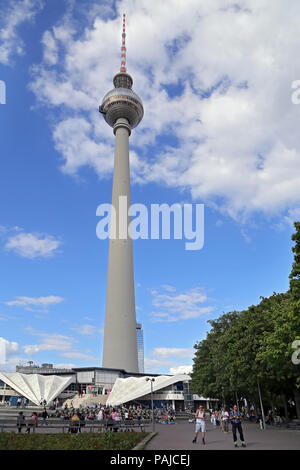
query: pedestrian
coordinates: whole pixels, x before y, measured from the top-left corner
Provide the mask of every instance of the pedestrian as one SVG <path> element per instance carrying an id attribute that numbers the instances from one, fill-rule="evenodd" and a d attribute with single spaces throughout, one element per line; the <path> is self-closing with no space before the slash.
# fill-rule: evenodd
<path id="1" fill-rule="evenodd" d="M 227 433 L 228 431 L 229 414 L 225 407 L 222 410 L 221 414 L 221 418 L 222 426 L 223 431 Z"/>
<path id="2" fill-rule="evenodd" d="M 49 416 L 45 407 L 44 408 L 44 409 L 41 416 L 42 416 L 42 421 L 41 425 L 44 424 L 47 426 L 48 426 L 48 425 L 47 421 L 46 421 Z"/>
<path id="3" fill-rule="evenodd" d="M 211 422 L 213 426 L 216 426 L 216 416 L 214 411 L 213 410 L 211 417 Z"/>
<path id="4" fill-rule="evenodd" d="M 24 426 L 26 426 L 25 418 L 23 414 L 23 412 L 19 412 L 17 419 L 17 424 L 18 432 L 21 433 L 21 428 Z"/>
<path id="5" fill-rule="evenodd" d="M 69 432 L 72 433 L 77 433 L 80 427 L 80 419 L 78 415 L 75 410 L 75 412 L 73 414 L 69 428 Z"/>
<path id="6" fill-rule="evenodd" d="M 217 409 L 215 412 L 215 416 L 216 426 L 219 426 L 220 425 L 219 412 Z"/>
<path id="7" fill-rule="evenodd" d="M 30 433 L 30 428 L 32 428 L 34 433 L 36 427 L 38 426 L 38 420 L 37 413 L 33 411 L 30 422 L 28 424 L 26 431 L 29 435 Z"/>
<path id="8" fill-rule="evenodd" d="M 246 447 L 246 445 L 244 439 L 242 427 L 241 422 L 241 414 L 238 410 L 237 405 L 234 405 L 233 410 L 230 414 L 230 421 L 232 425 L 233 439 L 235 448 L 236 447 L 238 447 L 237 436 L 237 430 L 238 430 L 240 437 L 242 447 Z"/>
<path id="9" fill-rule="evenodd" d="M 198 433 L 201 429 L 202 437 L 202 443 L 205 444 L 205 436 L 206 428 L 205 417 L 205 413 L 204 409 L 202 405 L 200 405 L 200 406 L 197 410 L 195 415 L 196 423 L 195 434 L 194 438 L 192 442 L 195 443 L 196 443 Z"/>
<path id="10" fill-rule="evenodd" d="M 100 409 L 97 415 L 97 419 L 98 421 L 102 421 L 103 419 L 103 411 L 104 410 Z"/>

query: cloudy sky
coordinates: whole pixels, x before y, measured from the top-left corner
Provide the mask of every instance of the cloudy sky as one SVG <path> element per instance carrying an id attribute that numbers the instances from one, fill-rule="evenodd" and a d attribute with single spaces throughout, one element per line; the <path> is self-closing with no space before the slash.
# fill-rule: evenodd
<path id="1" fill-rule="evenodd" d="M 1 143 L 0 206 L 0 336 L 6 341 L 8 355 L 6 369 L 14 370 L 15 365 L 30 360 L 68 366 L 100 366 L 102 353 L 108 244 L 96 238 L 97 206 L 111 201 L 114 138 L 111 130 L 97 110 L 105 93 L 112 89 L 112 77 L 119 70 L 122 14 L 127 16 L 127 67 L 134 80 L 134 89 L 143 100 L 146 115 L 130 138 L 131 156 L 132 202 L 145 204 L 158 203 L 202 203 L 205 207 L 205 240 L 203 250 L 186 252 L 184 240 L 136 240 L 134 244 L 137 319 L 144 328 L 146 372 L 172 372 L 192 364 L 194 343 L 204 338 L 209 327 L 208 320 L 235 309 L 239 310 L 259 302 L 259 297 L 286 290 L 292 261 L 291 246 L 292 223 L 300 218 L 300 172 L 299 107 L 295 96 L 300 70 L 298 57 L 300 44 L 299 29 L 300 5 L 298 1 L 266 0 L 184 0 L 122 0 L 118 1 L 70 0 L 11 0 L 0 9 L 0 80 L 6 87 L 6 104 L 0 104 Z"/>

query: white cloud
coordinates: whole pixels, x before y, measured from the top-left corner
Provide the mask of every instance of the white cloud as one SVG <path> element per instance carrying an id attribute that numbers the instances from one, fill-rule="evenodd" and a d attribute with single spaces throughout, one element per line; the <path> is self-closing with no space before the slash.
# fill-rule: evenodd
<path id="1" fill-rule="evenodd" d="M 92 336 L 96 334 L 103 333 L 103 329 L 98 328 L 93 325 L 88 324 L 84 324 L 79 327 L 73 328 L 70 329 L 82 335 Z"/>
<path id="2" fill-rule="evenodd" d="M 23 307 L 29 311 L 34 311 L 38 308 L 42 308 L 42 312 L 46 312 L 49 306 L 57 304 L 63 302 L 64 300 L 63 298 L 58 296 L 50 295 L 51 296 L 38 297 L 17 296 L 15 300 L 10 301 L 6 301 L 5 304 L 9 306 Z"/>
<path id="3" fill-rule="evenodd" d="M 48 333 L 37 331 L 30 327 L 25 330 L 32 335 L 40 339 L 39 343 L 33 344 L 29 344 L 22 347 L 26 355 L 32 356 L 41 352 L 46 351 L 57 351 L 61 357 L 72 359 L 85 361 L 90 362 L 99 362 L 99 358 L 87 354 L 88 351 L 81 351 L 76 347 L 76 343 L 78 343 L 78 340 L 72 337 L 64 335 L 53 333 L 50 334 Z"/>
<path id="4" fill-rule="evenodd" d="M 37 234 L 31 233 L 22 233 L 10 237 L 5 245 L 5 249 L 8 251 L 12 251 L 22 257 L 31 259 L 39 257 L 50 257 L 57 253 L 57 249 L 61 244 L 61 242 L 50 235 Z"/>
<path id="5" fill-rule="evenodd" d="M 128 69 L 134 78 L 134 87 L 143 100 L 145 107 L 145 118 L 130 138 L 134 145 L 132 175 L 138 183 L 156 182 L 172 187 L 188 189 L 193 197 L 221 210 L 238 220 L 243 220 L 255 211 L 261 211 L 268 215 L 277 215 L 300 206 L 300 146 L 297 129 L 300 108 L 291 102 L 291 82 L 300 77 L 300 63 L 296 61 L 300 44 L 298 32 L 299 2 L 291 0 L 288 8 L 281 2 L 274 0 L 270 9 L 268 0 L 237 0 L 234 4 L 230 1 L 168 0 L 155 5 L 146 0 L 137 2 L 122 0 L 117 5 L 118 13 L 127 12 Z M 96 112 L 96 108 L 101 98 L 111 87 L 112 75 L 119 69 L 121 17 L 101 16 L 95 8 L 97 2 L 91 2 L 91 14 L 86 16 L 87 23 L 80 34 L 73 26 L 71 12 L 43 36 L 44 61 L 33 69 L 34 76 L 31 87 L 40 102 L 50 107 L 61 107 L 66 117 L 55 123 L 53 136 L 56 147 L 63 157 L 62 171 L 76 175 L 84 165 L 91 166 L 102 179 L 112 171 L 112 132 Z M 152 147 L 160 136 L 177 138 L 177 147 L 160 143 L 160 152 Z M 177 84 L 182 91 L 172 96 Z"/>
<path id="6" fill-rule="evenodd" d="M 11 58 L 14 54 L 19 55 L 24 54 L 24 44 L 18 32 L 18 29 L 24 22 L 33 21 L 38 12 L 43 8 L 44 4 L 43 0 L 14 0 L 14 2 L 6 2 L 6 5 L 2 4 L 1 8 L 0 27 L 0 63 L 7 65 L 10 63 Z"/>
<path id="7" fill-rule="evenodd" d="M 72 350 L 76 341 L 75 339 L 69 336 L 53 333 L 52 334 L 36 331 L 30 327 L 24 329 L 32 335 L 40 338 L 40 342 L 38 344 L 24 345 L 23 349 L 26 355 L 33 355 L 38 353 L 42 351 L 67 351 Z"/>
<path id="8" fill-rule="evenodd" d="M 5 362 L 5 364 L 1 364 L 1 371 L 10 372 L 15 372 L 16 370 L 16 366 L 24 364 L 24 358 L 16 356 L 9 356 Z"/>
<path id="9" fill-rule="evenodd" d="M 17 342 L 13 342 L 9 341 L 2 337 L 0 337 L 0 339 L 1 343 L 5 345 L 5 352 L 7 356 L 10 355 L 17 354 L 19 351 L 19 346 Z"/>
<path id="10" fill-rule="evenodd" d="M 300 207 L 295 207 L 297 208 L 291 209 L 289 210 L 287 214 L 284 218 L 284 221 L 289 224 L 292 229 L 294 230 L 294 222 L 300 220 Z"/>
<path id="11" fill-rule="evenodd" d="M 57 63 L 58 57 L 58 47 L 53 35 L 50 31 L 46 31 L 43 36 L 42 41 L 42 43 L 44 47 L 44 61 L 50 65 L 53 65 Z"/>
<path id="12" fill-rule="evenodd" d="M 144 362 L 144 367 L 145 373 L 159 373 L 165 368 L 169 368 L 171 364 L 170 361 L 163 361 L 156 359 L 145 357 Z"/>
<path id="13" fill-rule="evenodd" d="M 182 358 L 190 357 L 189 358 L 193 357 L 194 353 L 194 349 L 192 348 L 170 348 L 162 347 L 160 348 L 156 348 L 151 352 L 154 356 L 162 358 L 163 360 L 165 359 L 177 357 Z"/>
<path id="14" fill-rule="evenodd" d="M 177 289 L 173 286 L 165 284 L 165 285 L 160 286 L 163 287 L 161 288 L 169 292 L 175 292 L 176 290 Z"/>
<path id="15" fill-rule="evenodd" d="M 172 371 L 178 370 L 180 371 L 182 367 L 183 373 L 186 367 L 192 367 L 190 366 L 186 366 L 187 359 L 190 359 L 191 363 L 194 355 L 194 348 L 175 348 L 159 347 L 153 349 L 145 358 L 145 371 L 154 373 L 156 372 L 167 373 L 165 372 L 168 368 L 171 374 L 177 373 Z"/>
<path id="16" fill-rule="evenodd" d="M 9 227 L 11 226 L 2 226 L 1 224 L 0 229 L 0 235 L 4 236 L 11 232 L 17 232 L 22 231 L 22 228 L 21 228 L 17 226 Z"/>
<path id="17" fill-rule="evenodd" d="M 103 177 L 111 173 L 113 166 L 113 152 L 112 141 L 110 145 L 100 142 L 95 135 L 93 126 L 84 118 L 70 118 L 61 122 L 57 125 L 53 134 L 56 148 L 64 157 L 64 162 L 61 168 L 62 172 L 72 175 L 76 175 L 79 169 L 85 165 L 90 167 Z M 67 140 L 71 138 L 71 143 Z"/>
<path id="18" fill-rule="evenodd" d="M 177 292 L 176 289 L 167 289 L 163 285 L 163 291 L 160 291 L 155 289 L 151 291 L 152 297 L 152 303 L 156 310 L 152 312 L 153 320 L 157 322 L 174 322 L 196 318 L 204 314 L 208 314 L 214 310 L 214 307 L 209 305 L 203 305 L 208 301 L 207 296 L 203 289 L 199 287 L 188 289 L 182 292 Z M 164 292 L 166 289 L 168 293 Z"/>
<path id="19" fill-rule="evenodd" d="M 100 357 L 92 356 L 88 354 L 83 353 L 78 351 L 68 351 L 70 352 L 61 353 L 61 356 L 64 357 L 71 359 L 81 360 L 83 361 L 99 363 L 100 359 Z"/>
<path id="20" fill-rule="evenodd" d="M 171 367 L 169 372 L 171 375 L 180 374 L 190 374 L 192 372 L 193 366 L 191 365 L 186 366 L 182 365 L 182 366 L 175 367 Z"/>

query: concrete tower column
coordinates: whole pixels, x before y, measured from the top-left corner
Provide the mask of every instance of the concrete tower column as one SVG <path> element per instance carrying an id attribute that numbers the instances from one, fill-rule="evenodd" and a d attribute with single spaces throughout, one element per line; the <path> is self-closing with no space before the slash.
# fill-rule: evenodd
<path id="1" fill-rule="evenodd" d="M 133 265 L 132 240 L 128 236 L 128 227 L 130 220 L 128 209 L 130 205 L 130 178 L 129 155 L 129 137 L 131 130 L 129 123 L 126 118 L 119 118 L 114 125 L 115 141 L 114 167 L 112 201 L 116 216 L 116 227 L 115 239 L 112 238 L 112 231 L 109 246 L 109 251 L 107 285 L 103 356 L 102 366 L 108 368 L 117 368 L 124 369 L 128 372 L 138 372 L 135 301 Z"/>

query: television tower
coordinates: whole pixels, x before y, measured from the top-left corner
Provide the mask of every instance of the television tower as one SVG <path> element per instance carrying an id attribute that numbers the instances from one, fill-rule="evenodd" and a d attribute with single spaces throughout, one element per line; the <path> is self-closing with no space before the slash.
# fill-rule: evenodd
<path id="1" fill-rule="evenodd" d="M 112 205 L 115 210 L 116 219 L 114 239 L 110 234 L 106 299 L 104 338 L 102 367 L 108 368 L 123 369 L 129 372 L 135 373 L 139 372 L 138 363 L 134 282 L 132 244 L 132 240 L 128 235 L 128 227 L 131 219 L 128 215 L 128 210 L 130 206 L 130 177 L 129 154 L 129 138 L 132 129 L 136 127 L 142 119 L 144 114 L 142 101 L 132 89 L 133 79 L 126 71 L 125 14 L 123 14 L 123 24 L 120 72 L 116 74 L 113 80 L 114 88 L 105 95 L 99 110 L 103 115 L 105 120 L 113 129 L 115 137 L 114 170 L 113 178 Z"/>

